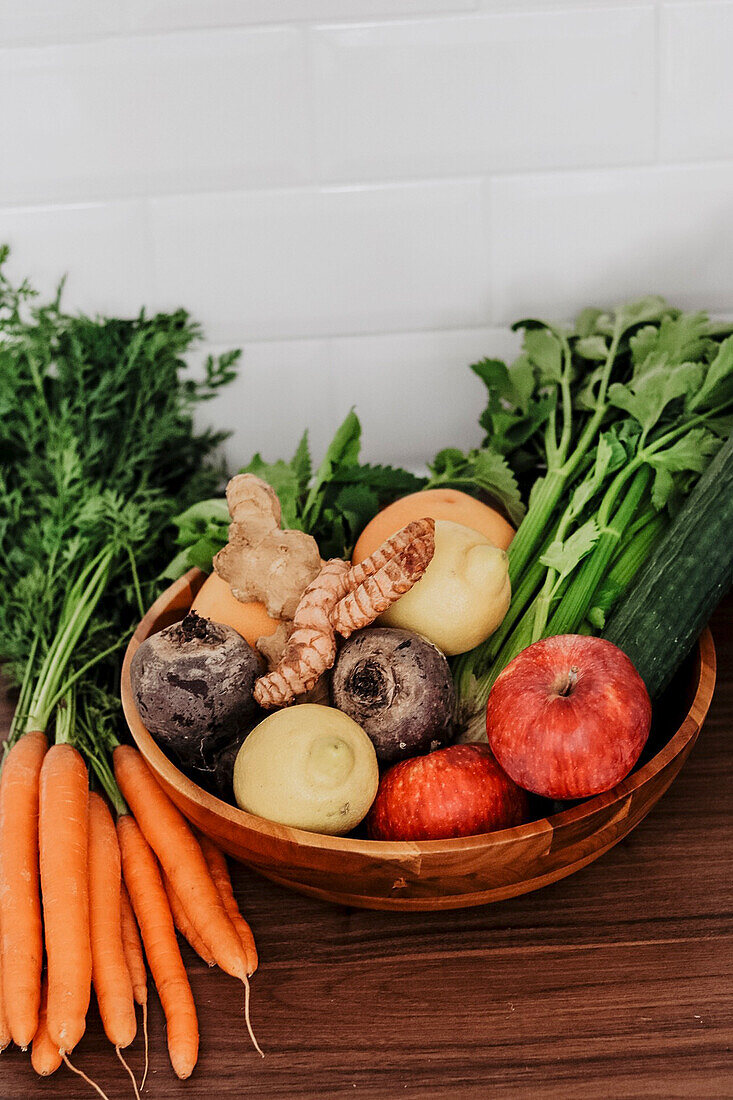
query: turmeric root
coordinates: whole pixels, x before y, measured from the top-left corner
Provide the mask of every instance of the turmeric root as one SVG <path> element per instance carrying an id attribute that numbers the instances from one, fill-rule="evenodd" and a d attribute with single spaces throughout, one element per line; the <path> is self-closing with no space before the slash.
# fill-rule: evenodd
<path id="1" fill-rule="evenodd" d="M 348 594 L 335 606 L 331 619 L 334 629 L 345 638 L 371 623 L 421 578 L 434 554 L 434 520 L 426 518 L 408 524 L 394 536 L 387 540 L 368 558 L 351 569 L 347 578 Z"/>
<path id="2" fill-rule="evenodd" d="M 322 564 L 316 540 L 301 531 L 280 529 L 281 509 L 277 494 L 266 482 L 251 474 L 239 474 L 230 480 L 226 492 L 231 518 L 228 544 L 214 557 L 214 567 L 218 575 L 229 584 L 235 597 L 243 602 L 258 601 L 264 603 L 268 614 L 275 619 L 292 619 L 305 588 L 317 575 Z"/>
<path id="3" fill-rule="evenodd" d="M 333 665 L 336 655 L 335 631 L 347 637 L 354 631 L 371 623 L 422 576 L 434 553 L 434 520 L 427 518 L 409 524 L 386 542 L 368 559 L 353 568 L 337 558 L 327 562 L 303 594 L 295 614 L 292 633 L 276 669 L 256 681 L 254 692 L 255 700 L 262 706 L 268 708 L 287 705 L 298 695 L 310 690 L 325 671 Z"/>
<path id="4" fill-rule="evenodd" d="M 258 679 L 254 688 L 254 697 L 261 706 L 268 708 L 286 705 L 297 695 L 310 690 L 326 669 L 332 667 L 336 654 L 335 634 L 330 620 L 333 609 L 346 592 L 345 579 L 349 572 L 348 564 L 339 559 L 332 559 L 324 564 L 317 577 L 306 589 L 297 608 L 293 622 L 293 631 L 286 645 L 279 663 L 273 671 Z"/>

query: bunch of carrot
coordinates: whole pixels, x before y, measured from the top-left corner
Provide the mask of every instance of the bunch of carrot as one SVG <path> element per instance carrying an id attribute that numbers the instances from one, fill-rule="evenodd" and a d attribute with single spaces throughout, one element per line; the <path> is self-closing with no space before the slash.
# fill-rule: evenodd
<path id="1" fill-rule="evenodd" d="M 72 690 L 57 708 L 55 744 L 49 747 L 45 733 L 34 729 L 22 735 L 7 753 L 0 781 L 0 1046 L 12 1040 L 25 1050 L 32 1042 L 31 1064 L 40 1075 L 52 1074 L 68 1057 L 84 1034 L 92 985 L 95 991 L 105 1032 L 118 1053 L 134 1041 L 137 1029 L 135 1003 L 141 1004 L 146 1025 L 147 985 L 142 943 L 166 1017 L 169 1054 L 175 1073 L 183 1080 L 193 1072 L 198 1052 L 198 1024 L 195 1006 L 176 936 L 176 926 L 209 965 L 215 963 L 245 984 L 248 1009 L 249 979 L 258 965 L 252 932 L 236 906 L 224 855 L 203 836 L 196 836 L 133 747 L 117 744 L 112 751 L 112 768 L 105 755 L 87 753 L 108 800 L 90 789 L 87 766 L 73 739 L 84 749 L 83 732 L 77 730 Z"/>

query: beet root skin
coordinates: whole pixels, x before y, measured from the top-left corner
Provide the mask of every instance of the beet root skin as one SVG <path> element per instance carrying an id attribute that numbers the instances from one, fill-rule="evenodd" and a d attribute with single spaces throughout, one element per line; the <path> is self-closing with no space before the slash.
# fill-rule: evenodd
<path id="1" fill-rule="evenodd" d="M 258 709 L 251 692 L 261 669 L 256 654 L 233 628 L 189 614 L 182 622 L 166 628 L 145 640 L 136 652 L 131 665 L 131 678 L 134 697 L 142 720 L 161 747 L 183 765 L 208 771 L 214 767 L 216 754 L 248 726 Z"/>
<path id="2" fill-rule="evenodd" d="M 449 665 L 444 655 L 436 646 L 411 631 L 396 628 L 372 627 L 354 634 L 342 647 L 332 675 L 331 688 L 333 703 L 361 726 L 373 742 L 380 762 L 390 763 L 442 747 L 450 740 L 454 700 L 454 690 Z"/>

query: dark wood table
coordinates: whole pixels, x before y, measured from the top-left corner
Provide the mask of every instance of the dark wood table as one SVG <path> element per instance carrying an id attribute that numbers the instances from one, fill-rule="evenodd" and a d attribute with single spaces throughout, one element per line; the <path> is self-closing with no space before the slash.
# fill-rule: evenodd
<path id="1" fill-rule="evenodd" d="M 161 1009 L 153 993 L 150 1014 L 151 1069 L 145 1095 L 156 1098 L 289 1097 L 451 1098 L 496 1096 L 596 1100 L 624 1098 L 733 1097 L 733 925 L 733 598 L 728 598 L 712 620 L 719 660 L 719 684 L 705 728 L 683 772 L 647 819 L 626 839 L 590 867 L 544 890 L 485 908 L 433 914 L 389 914 L 337 908 L 284 891 L 238 866 L 234 872 L 237 896 L 256 933 L 262 964 L 253 982 L 253 1022 L 267 1057 L 262 1061 L 250 1045 L 242 1024 L 242 989 L 220 972 L 209 971 L 185 945 L 183 950 L 200 1016 L 201 1056 L 192 1080 L 178 1083 L 168 1063 Z M 48 1081 L 35 1078 L 26 1055 L 9 1048 L 0 1057 L 0 1100 L 60 1096 L 85 1099 L 94 1093 L 64 1068 Z M 105 1040 L 95 1006 L 74 1059 L 113 1099 L 132 1096 L 130 1082 Z M 141 1066 L 142 1048 L 139 1038 L 129 1054 L 136 1071 Z"/>

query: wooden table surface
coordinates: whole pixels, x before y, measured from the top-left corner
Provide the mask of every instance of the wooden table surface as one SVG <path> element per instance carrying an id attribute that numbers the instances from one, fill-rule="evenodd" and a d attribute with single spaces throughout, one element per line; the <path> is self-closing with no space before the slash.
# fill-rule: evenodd
<path id="1" fill-rule="evenodd" d="M 151 1069 L 144 1095 L 160 1100 L 235 1097 L 282 1098 L 367 1097 L 379 1100 L 496 1096 L 596 1100 L 624 1098 L 733 1097 L 733 782 L 733 597 L 728 598 L 712 620 L 719 661 L 719 684 L 706 725 L 682 774 L 644 822 L 627 838 L 590 867 L 539 892 L 479 909 L 427 914 L 389 914 L 339 908 L 287 892 L 238 867 L 233 871 L 237 896 L 255 931 L 262 963 L 253 983 L 253 1024 L 267 1057 L 262 1061 L 249 1044 L 242 1020 L 242 990 L 233 980 L 204 966 L 186 945 L 183 951 L 200 1017 L 201 1056 L 192 1079 L 178 1083 L 168 1063 L 161 1010 L 153 993 L 150 1014 Z M 0 1098 L 91 1097 L 92 1091 L 64 1067 L 50 1080 L 38 1081 L 21 1051 L 8 1048 L 0 1059 Z M 113 1099 L 132 1096 L 131 1084 L 103 1036 L 95 1006 L 74 1059 Z M 136 1071 L 141 1066 L 142 1048 L 139 1038 L 128 1055 Z"/>

